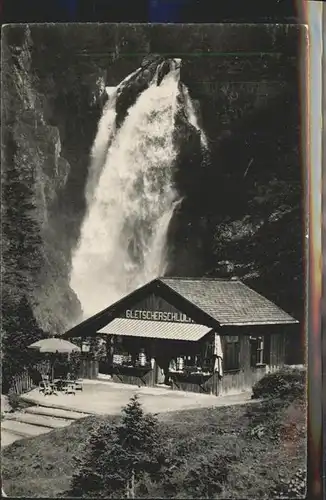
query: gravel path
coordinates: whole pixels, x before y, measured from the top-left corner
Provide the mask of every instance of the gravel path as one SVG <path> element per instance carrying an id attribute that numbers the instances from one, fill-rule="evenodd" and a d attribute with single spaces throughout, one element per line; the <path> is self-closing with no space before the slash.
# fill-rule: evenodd
<path id="1" fill-rule="evenodd" d="M 145 411 L 157 413 L 195 408 L 215 407 L 240 404 L 250 401 L 250 393 L 246 392 L 240 394 L 234 395 L 216 397 L 216 396 L 177 391 L 161 388 L 139 387 L 130 385 L 96 381 L 85 381 L 83 391 L 78 391 L 75 395 L 58 393 L 58 395 L 49 395 L 45 396 L 36 389 L 24 396 L 24 400 L 43 406 L 101 415 L 119 413 L 133 395 L 138 394 L 141 403 L 143 404 Z"/>

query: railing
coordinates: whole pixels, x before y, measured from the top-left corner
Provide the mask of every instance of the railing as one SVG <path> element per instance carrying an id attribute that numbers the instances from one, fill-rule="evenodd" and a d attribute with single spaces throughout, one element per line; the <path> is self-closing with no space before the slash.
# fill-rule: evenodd
<path id="1" fill-rule="evenodd" d="M 30 374 L 31 372 L 27 367 L 22 373 L 15 375 L 12 379 L 10 388 L 9 392 L 15 394 L 20 395 L 29 391 L 36 386 L 35 382 Z M 33 367 L 33 371 L 43 375 L 47 373 L 49 369 L 48 363 L 40 362 Z"/>
<path id="2" fill-rule="evenodd" d="M 32 389 L 35 385 L 27 370 L 22 373 L 13 377 L 10 389 L 10 392 L 15 394 L 20 395 Z"/>
<path id="3" fill-rule="evenodd" d="M 79 378 L 92 379 L 96 379 L 98 375 L 99 369 L 99 364 L 98 360 L 90 359 L 85 358 L 87 359 L 81 359 L 80 368 L 79 366 L 78 375 Z"/>

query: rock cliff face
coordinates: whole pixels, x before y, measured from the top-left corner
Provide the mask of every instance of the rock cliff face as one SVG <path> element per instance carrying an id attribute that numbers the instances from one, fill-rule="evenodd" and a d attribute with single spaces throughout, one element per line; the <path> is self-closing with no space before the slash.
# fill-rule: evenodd
<path id="1" fill-rule="evenodd" d="M 55 208 L 67 184 L 70 168 L 67 158 L 63 155 L 59 129 L 47 119 L 45 96 L 38 91 L 37 77 L 32 70 L 32 38 L 28 28 L 6 31 L 7 37 L 3 46 L 3 118 L 4 122 L 3 137 L 3 262 L 4 266 L 3 283 L 4 328 L 14 320 L 9 318 L 8 311 L 15 311 L 16 322 L 15 328 L 24 328 L 24 322 L 28 323 L 28 318 L 20 318 L 20 303 L 27 301 L 25 310 L 41 329 L 54 334 L 63 330 L 78 308 L 78 300 L 68 286 L 69 265 L 63 241 L 56 233 L 56 223 L 61 214 L 57 214 Z"/>
<path id="2" fill-rule="evenodd" d="M 89 163 L 89 154 L 106 97 L 105 86 L 115 85 L 142 64 L 142 71 L 129 82 L 117 100 L 117 126 L 122 122 L 129 108 L 148 84 L 159 62 L 172 52 L 184 60 L 180 79 L 186 84 L 200 114 L 200 121 L 208 137 L 209 152 L 203 153 L 195 131 L 186 126 L 180 115 L 175 136 L 181 148 L 174 179 L 184 200 L 173 220 L 169 231 L 170 265 L 169 274 L 179 275 L 238 276 L 301 320 L 303 309 L 303 250 L 302 179 L 299 150 L 298 75 L 296 48 L 298 35 L 289 36 L 287 27 L 275 27 L 256 34 L 262 46 L 245 57 L 223 53 L 223 37 L 228 40 L 228 53 L 245 44 L 256 46 L 253 34 L 248 33 L 246 40 L 239 33 L 217 34 L 207 27 L 191 34 L 183 27 L 178 32 L 172 27 L 116 26 L 110 29 L 100 25 L 55 28 L 15 26 L 5 29 L 3 43 L 3 237 L 4 329 L 12 334 L 26 323 L 25 319 L 9 320 L 8 311 L 18 311 L 22 300 L 27 300 L 28 313 L 37 327 L 46 332 L 60 333 L 74 322 L 80 312 L 79 300 L 69 286 L 71 255 L 77 243 L 86 207 L 84 191 Z M 214 53 L 220 51 L 218 57 L 195 58 L 192 54 L 199 49 Z"/>
<path id="3" fill-rule="evenodd" d="M 292 82 L 280 81 L 270 83 L 248 82 L 216 83 L 218 106 L 214 113 L 214 99 L 212 93 L 201 96 L 200 101 L 204 125 L 210 146 L 210 154 L 203 158 L 191 139 L 185 144 L 177 176 L 178 185 L 186 197 L 175 221 L 172 238 L 175 250 L 171 263 L 170 273 L 179 274 L 180 267 L 191 265 L 193 275 L 228 276 L 236 275 L 300 319 L 302 312 L 302 276 L 303 220 L 302 171 L 300 165 L 298 96 Z M 232 115 L 239 117 L 231 122 Z M 223 87 L 227 90 L 223 99 Z M 229 102 L 234 94 L 234 103 Z M 211 109 L 207 108 L 210 99 Z M 185 240 L 189 244 L 186 250 Z"/>

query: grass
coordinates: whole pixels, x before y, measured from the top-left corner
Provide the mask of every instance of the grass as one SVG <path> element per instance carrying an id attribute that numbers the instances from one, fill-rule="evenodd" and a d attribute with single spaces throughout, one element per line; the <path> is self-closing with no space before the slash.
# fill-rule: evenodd
<path id="1" fill-rule="evenodd" d="M 290 479 L 300 468 L 305 468 L 306 456 L 306 438 L 305 405 L 303 401 L 266 400 L 244 405 L 208 409 L 188 410 L 160 415 L 162 430 L 167 440 L 176 446 L 183 446 L 183 453 L 187 458 L 187 470 L 195 466 L 199 456 L 210 456 L 211 453 L 234 457 L 229 467 L 228 479 L 223 486 L 220 498 L 270 498 L 270 492 L 281 478 Z M 69 487 L 71 478 L 75 470 L 74 457 L 81 457 L 90 432 L 104 418 L 116 421 L 117 417 L 88 417 L 73 423 L 67 428 L 56 430 L 48 434 L 14 443 L 2 451 L 2 473 L 4 489 L 9 496 L 42 497 L 54 497 L 62 495 Z M 184 498 L 188 496 L 182 490 L 183 480 L 187 471 L 179 469 L 174 479 L 176 490 L 172 498 Z M 164 493 L 157 486 L 148 493 L 147 498 L 164 497 Z"/>

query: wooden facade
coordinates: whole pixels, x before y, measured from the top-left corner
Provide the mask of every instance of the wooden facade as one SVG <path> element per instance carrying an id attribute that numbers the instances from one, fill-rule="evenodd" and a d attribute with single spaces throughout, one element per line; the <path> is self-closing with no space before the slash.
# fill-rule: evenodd
<path id="1" fill-rule="evenodd" d="M 162 298 L 152 293 L 148 296 L 128 309 L 124 310 L 120 315 L 121 318 L 154 321 L 162 321 L 171 322 L 194 323 L 196 322 L 174 306 Z"/>
<path id="2" fill-rule="evenodd" d="M 269 334 L 270 341 L 266 355 L 270 358 L 270 363 L 264 363 L 260 365 L 252 366 L 250 362 L 251 354 L 250 335 L 239 335 L 239 367 L 231 370 L 224 368 L 222 378 L 218 373 L 187 375 L 186 371 L 181 373 L 169 372 L 169 376 L 172 390 L 177 390 L 219 395 L 237 393 L 250 390 L 255 383 L 267 373 L 280 369 L 284 365 L 285 355 L 284 349 L 285 345 L 283 334 Z M 100 371 L 111 375 L 113 382 L 155 387 L 160 382 L 158 373 L 161 368 L 156 361 L 155 347 L 161 343 L 152 342 L 148 339 L 142 339 L 143 343 L 147 341 L 153 354 L 155 363 L 153 367 L 149 365 L 144 367 L 118 366 L 111 364 L 106 360 L 102 361 L 94 358 L 92 354 L 82 357 L 79 373 L 80 378 L 96 379 Z M 195 350 L 200 351 L 204 349 L 208 338 L 196 343 L 189 349 L 184 349 L 186 355 Z M 165 341 L 165 351 L 174 351 L 175 342 Z M 220 332 L 222 339 L 223 346 L 223 336 Z"/>
<path id="3" fill-rule="evenodd" d="M 99 361 L 91 354 L 87 356 L 82 356 L 80 362 L 79 372 L 78 376 L 81 378 L 90 379 L 96 379 L 98 378 L 99 370 Z"/>
<path id="4" fill-rule="evenodd" d="M 284 348 L 285 344 L 283 335 L 273 333 L 264 335 L 267 341 L 265 354 L 266 358 L 271 360 L 270 364 L 266 361 L 266 363 L 251 365 L 251 347 L 250 336 L 247 335 L 239 336 L 239 342 L 240 346 L 239 353 L 239 368 L 230 370 L 224 369 L 222 378 L 218 373 L 213 373 L 208 377 L 199 377 L 191 379 L 191 377 L 186 381 L 184 377 L 178 377 L 172 376 L 172 389 L 219 395 L 237 393 L 245 391 L 250 391 L 254 384 L 259 380 L 267 373 L 280 369 L 284 365 L 285 355 Z M 222 340 L 223 345 L 223 337 L 221 332 Z"/>
<path id="5" fill-rule="evenodd" d="M 237 393 L 250 390 L 255 383 L 267 373 L 279 368 L 284 364 L 285 348 L 285 342 L 284 335 L 274 328 L 252 326 L 249 330 L 243 327 L 218 327 L 198 341 L 194 342 L 156 339 L 152 338 L 133 338 L 126 336 L 120 338 L 128 352 L 136 352 L 141 346 L 146 352 L 148 356 L 146 367 L 123 365 L 119 366 L 113 362 L 112 354 L 117 343 L 117 337 L 113 335 L 103 335 L 107 343 L 107 351 L 112 355 L 107 355 L 105 360 L 100 361 L 99 368 L 93 361 L 93 368 L 84 366 L 84 374 L 87 370 L 91 378 L 95 378 L 99 369 L 110 375 L 113 382 L 155 387 L 166 380 L 166 372 L 164 377 L 160 371 L 164 369 L 164 356 L 167 360 L 181 356 L 185 358 L 197 355 L 203 360 L 207 360 L 204 353 L 209 349 L 212 354 L 212 344 L 215 333 L 220 334 L 223 351 L 223 374 L 214 373 L 213 365 L 198 368 L 202 371 L 195 373 L 190 373 L 186 365 L 183 371 L 168 371 L 169 384 L 172 390 L 177 390 L 218 395 Z M 118 317 L 133 321 L 160 321 L 172 323 L 195 323 L 194 320 L 160 297 L 151 294 L 122 312 Z M 255 351 L 253 351 L 253 343 L 257 337 L 264 342 L 262 357 L 260 364 L 255 362 Z M 237 363 L 229 367 L 227 358 L 229 339 L 235 339 L 234 348 Z"/>
<path id="6" fill-rule="evenodd" d="M 100 318 L 100 327 L 96 331 L 96 339 L 101 338 L 105 345 L 100 355 L 94 355 L 94 351 L 83 356 L 80 369 L 80 375 L 85 378 L 97 378 L 99 372 L 110 376 L 112 382 L 154 387 L 168 384 L 172 390 L 196 392 L 206 394 L 222 395 L 250 391 L 254 384 L 267 373 L 281 368 L 285 362 L 285 326 L 281 324 L 261 324 L 222 326 L 204 311 L 200 310 L 195 314 L 194 306 L 186 302 L 182 303 L 182 297 L 171 297 L 170 303 L 167 288 L 154 291 L 151 283 L 146 294 L 146 286 L 135 292 L 135 300 L 128 296 L 123 308 L 124 299 L 112 307 L 112 311 L 106 309 L 107 325 L 103 327 L 104 319 Z M 186 329 L 199 325 L 205 325 L 207 333 L 199 338 L 178 338 L 178 327 L 182 323 Z M 167 323 L 171 333 L 175 325 L 175 337 L 158 338 L 156 334 L 157 324 Z M 110 323 L 113 329 L 114 320 L 119 318 L 120 331 L 110 331 Z M 136 322 L 141 331 L 135 335 L 130 329 Z M 217 356 L 216 349 L 216 337 L 220 339 L 221 353 Z M 149 322 L 153 322 L 153 331 L 148 333 Z M 142 335 L 142 326 L 146 324 L 146 335 Z M 217 357 L 222 358 L 222 364 L 216 365 Z"/>

